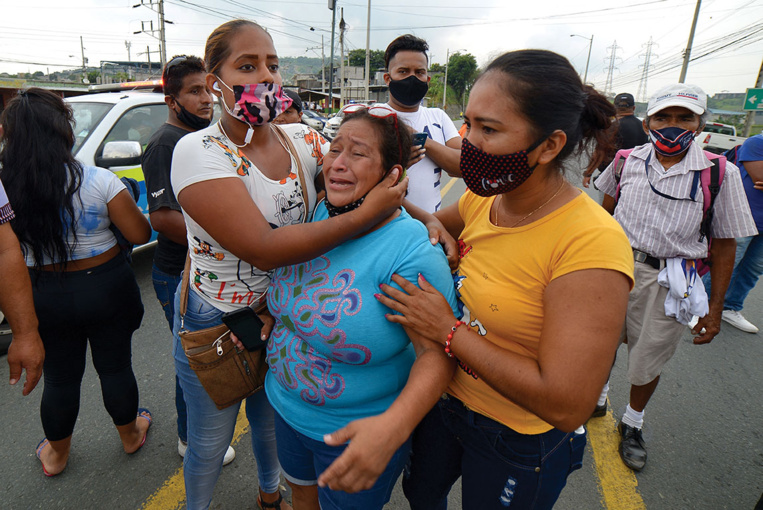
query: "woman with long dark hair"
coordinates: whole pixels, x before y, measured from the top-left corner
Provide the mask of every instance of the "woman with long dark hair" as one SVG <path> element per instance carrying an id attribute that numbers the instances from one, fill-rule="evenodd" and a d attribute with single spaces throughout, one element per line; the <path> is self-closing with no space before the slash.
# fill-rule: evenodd
<path id="1" fill-rule="evenodd" d="M 22 246 L 32 281 L 35 307 L 39 320 L 39 330 L 46 352 L 43 373 L 45 383 L 41 405 L 41 418 L 46 437 L 39 443 L 36 453 L 47 476 L 57 475 L 65 468 L 70 452 L 73 431 L 79 409 L 80 387 L 85 368 L 88 342 L 92 351 L 93 364 L 100 378 L 104 404 L 117 429 L 125 451 L 132 454 L 144 444 L 152 416 L 147 410 L 138 408 L 138 390 L 131 364 L 131 335 L 140 325 L 143 309 L 136 280 L 109 227 L 113 222 L 129 242 L 141 244 L 150 240 L 150 226 L 119 179 L 109 170 L 84 166 L 73 157 L 71 150 L 74 142 L 72 111 L 55 92 L 31 87 L 10 100 L 0 120 L 3 126 L 0 176 L 16 213 L 12 227 Z"/>

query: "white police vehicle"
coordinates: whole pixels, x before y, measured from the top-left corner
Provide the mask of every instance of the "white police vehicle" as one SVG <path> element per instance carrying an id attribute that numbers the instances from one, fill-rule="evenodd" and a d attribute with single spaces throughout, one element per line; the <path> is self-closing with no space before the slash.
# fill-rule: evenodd
<path id="1" fill-rule="evenodd" d="M 110 169 L 119 177 L 130 177 L 138 181 L 141 191 L 141 196 L 138 205 L 142 212 L 148 216 L 145 181 L 140 162 L 141 156 L 150 138 L 167 120 L 168 111 L 161 88 L 161 80 L 143 82 L 131 82 L 119 84 L 89 87 L 92 91 L 105 90 L 111 91 L 66 98 L 65 100 L 72 108 L 75 121 L 74 125 L 75 143 L 73 149 L 74 156 L 84 164 Z M 156 240 L 155 231 L 149 244 Z"/>

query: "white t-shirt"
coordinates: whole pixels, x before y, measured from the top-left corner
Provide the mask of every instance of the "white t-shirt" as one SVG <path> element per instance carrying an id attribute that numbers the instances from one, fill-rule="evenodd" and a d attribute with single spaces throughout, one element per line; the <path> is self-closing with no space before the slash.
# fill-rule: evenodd
<path id="1" fill-rule="evenodd" d="M 441 203 L 440 186 L 442 170 L 426 155 L 420 162 L 407 169 L 409 180 L 408 194 L 406 198 L 415 205 L 431 213 L 439 210 Z M 435 141 L 444 145 L 451 139 L 459 137 L 458 132 L 454 124 L 443 110 L 436 108 L 419 107 L 416 112 L 403 112 L 397 111 L 397 116 L 416 132 L 426 132 Z M 392 108 L 389 104 L 385 105 Z"/>
<path id="2" fill-rule="evenodd" d="M 252 199 L 273 228 L 302 223 L 305 209 L 295 156 L 300 158 L 306 182 L 302 183 L 308 193 L 311 214 L 316 202 L 315 178 L 322 170 L 323 156 L 328 150 L 329 144 L 320 134 L 302 124 L 290 124 L 280 126 L 291 139 L 298 154 L 292 154 L 290 176 L 279 181 L 269 179 L 223 134 L 217 123 L 209 127 L 189 134 L 180 139 L 173 153 L 171 176 L 172 187 L 177 197 L 186 186 L 203 181 L 224 178 L 240 178 Z M 261 300 L 270 283 L 270 272 L 261 270 L 241 260 L 221 246 L 183 210 L 191 259 L 191 287 L 209 303 L 223 311 L 232 311 L 244 305 L 250 305 Z M 225 197 L 210 197 L 209 200 L 225 200 Z M 229 221 L 236 222 L 235 215 Z"/>
<path id="3" fill-rule="evenodd" d="M 117 176 L 109 170 L 97 167 L 83 165 L 82 172 L 82 180 L 78 194 L 73 195 L 73 205 L 76 218 L 75 226 L 77 243 L 69 260 L 79 260 L 93 257 L 105 252 L 117 243 L 115 236 L 109 228 L 112 222 L 109 218 L 107 204 L 120 192 L 126 188 Z M 33 267 L 35 261 L 31 252 L 25 244 L 23 248 L 27 267 Z M 42 265 L 64 262 L 60 260 L 52 260 L 45 255 Z M 71 246 L 74 242 L 74 235 L 70 231 L 67 235 L 67 243 Z"/>

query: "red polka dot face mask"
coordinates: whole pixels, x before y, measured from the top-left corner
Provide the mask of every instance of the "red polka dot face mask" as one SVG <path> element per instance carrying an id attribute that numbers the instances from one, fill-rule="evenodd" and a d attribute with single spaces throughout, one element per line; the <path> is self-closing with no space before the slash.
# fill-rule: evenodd
<path id="1" fill-rule="evenodd" d="M 527 155 L 544 141 L 545 137 L 532 144 L 527 150 L 505 155 L 496 155 L 487 153 L 474 146 L 465 138 L 462 143 L 460 159 L 460 167 L 464 181 L 469 190 L 480 196 L 487 197 L 505 193 L 516 188 L 526 181 L 532 174 L 537 164 L 531 167 L 529 165 Z"/>

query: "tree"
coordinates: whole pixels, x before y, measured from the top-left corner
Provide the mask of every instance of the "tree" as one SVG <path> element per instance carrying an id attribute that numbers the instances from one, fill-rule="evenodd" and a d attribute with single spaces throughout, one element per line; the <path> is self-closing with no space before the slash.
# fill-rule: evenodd
<path id="1" fill-rule="evenodd" d="M 448 75 L 447 84 L 453 89 L 462 105 L 464 101 L 464 93 L 470 88 L 477 76 L 477 63 L 475 57 L 469 53 L 463 54 L 457 52 L 449 57 L 447 74 Z"/>
<path id="2" fill-rule="evenodd" d="M 99 76 L 100 76 L 100 72 L 98 71 L 91 71 L 87 73 L 87 78 L 89 82 L 89 83 L 94 84 L 96 83 Z"/>
<path id="3" fill-rule="evenodd" d="M 357 49 L 349 51 L 348 60 L 350 66 L 363 67 L 365 66 L 366 51 L 363 49 Z M 370 50 L 370 67 L 371 71 L 385 68 L 384 55 L 384 51 L 380 50 Z"/>
<path id="4" fill-rule="evenodd" d="M 429 72 L 431 74 L 440 73 L 444 73 L 446 67 L 441 64 L 437 63 L 432 63 L 430 67 Z"/>

